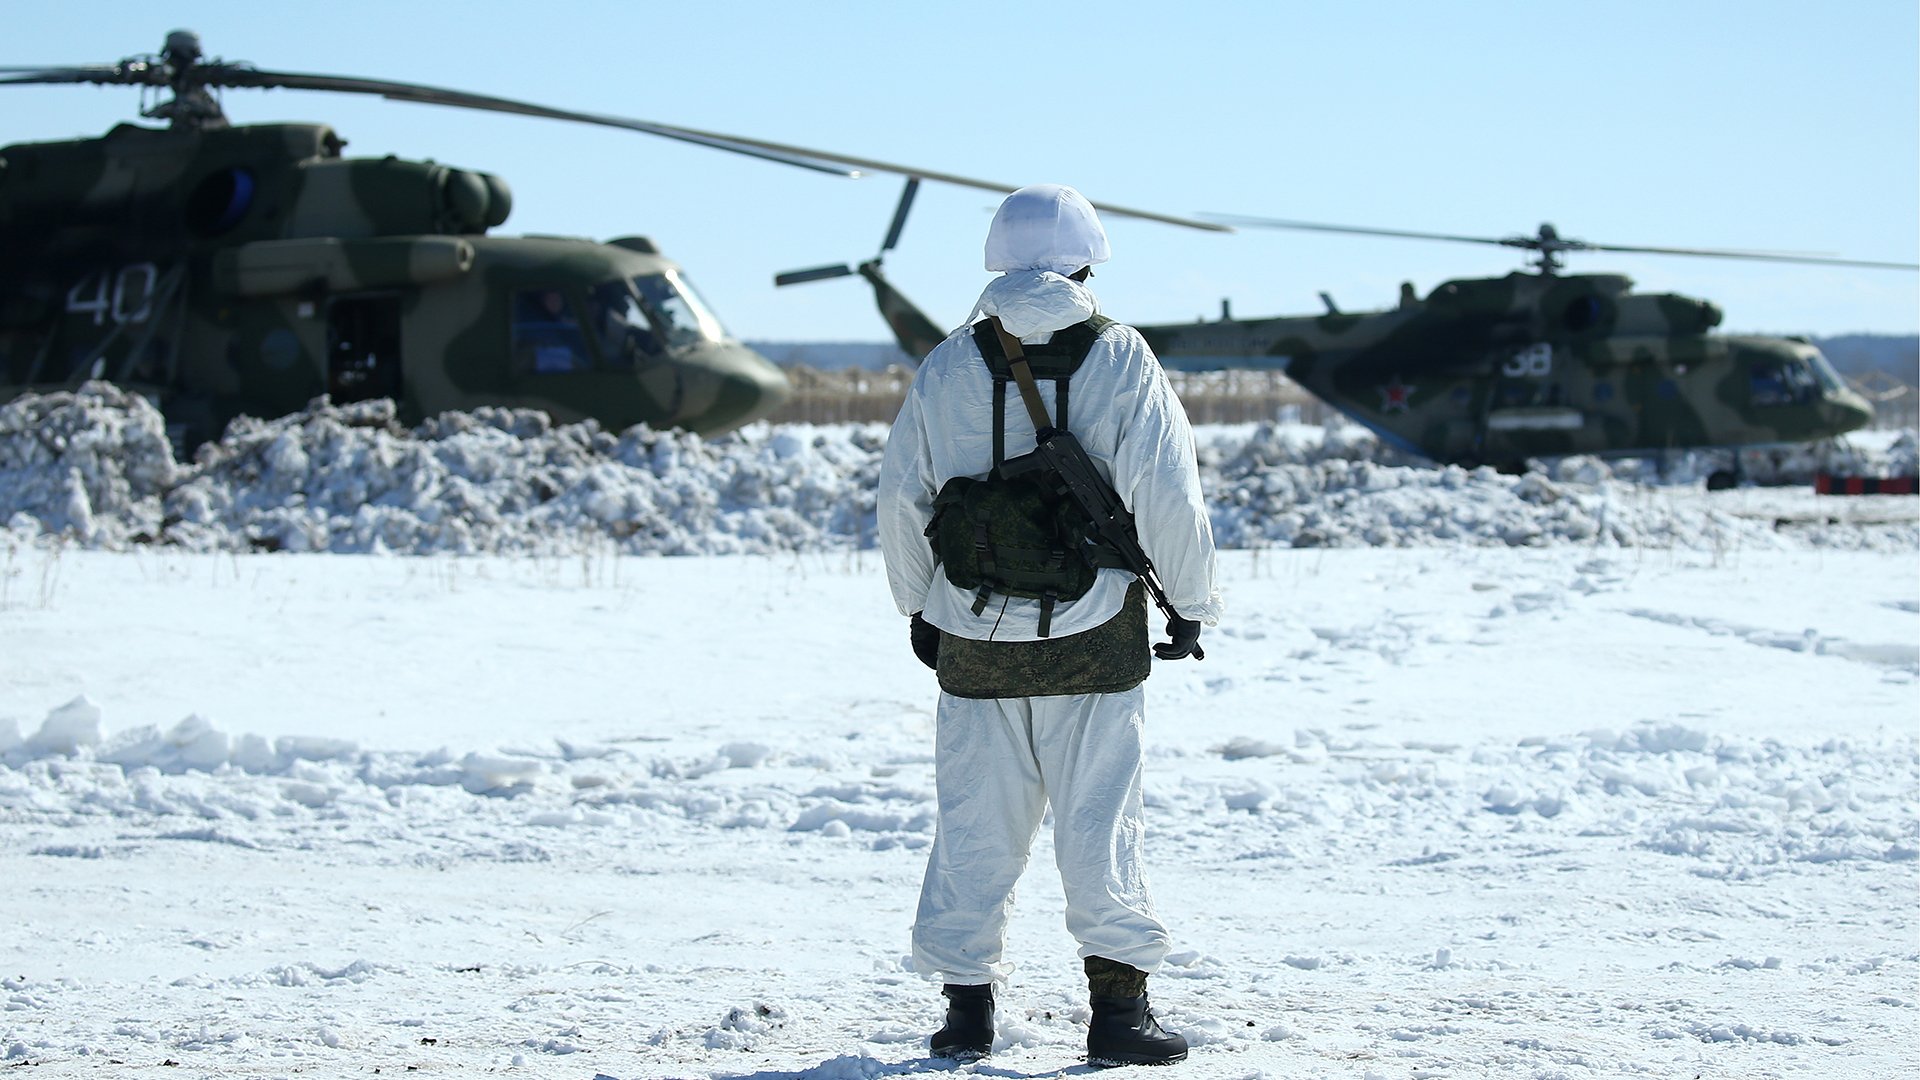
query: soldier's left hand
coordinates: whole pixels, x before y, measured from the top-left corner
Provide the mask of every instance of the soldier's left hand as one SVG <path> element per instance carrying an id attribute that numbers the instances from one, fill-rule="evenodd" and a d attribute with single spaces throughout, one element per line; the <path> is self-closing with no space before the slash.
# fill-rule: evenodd
<path id="1" fill-rule="evenodd" d="M 910 640 L 914 652 L 924 665 L 931 669 L 937 670 L 937 660 L 940 641 L 940 632 L 938 628 L 926 622 L 918 611 L 911 616 L 910 627 Z"/>

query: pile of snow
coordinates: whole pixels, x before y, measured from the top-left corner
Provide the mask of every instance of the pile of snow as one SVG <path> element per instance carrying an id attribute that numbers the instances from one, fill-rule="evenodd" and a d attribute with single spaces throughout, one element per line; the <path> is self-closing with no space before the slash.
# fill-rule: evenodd
<path id="1" fill-rule="evenodd" d="M 410 430 L 399 425 L 387 400 L 334 407 L 321 398 L 301 412 L 268 422 L 243 417 L 186 465 L 171 457 L 161 416 L 146 400 L 102 382 L 75 391 L 21 398 L 0 408 L 0 520 L 18 537 L 53 535 L 105 550 L 154 541 L 197 551 L 250 549 L 335 552 L 562 553 L 609 548 L 631 554 L 717 554 L 858 549 L 874 546 L 873 489 L 886 432 L 882 424 L 758 426 L 716 439 L 637 426 L 615 436 L 590 422 L 556 427 L 539 411 L 502 409 L 446 414 Z M 1523 477 L 1410 462 L 1361 430 L 1268 425 L 1204 426 L 1197 433 L 1216 534 L 1223 547 L 1596 545 L 1720 549 L 1729 546 L 1907 549 L 1920 545 L 1920 515 L 1902 507 L 1871 521 L 1820 522 L 1820 529 L 1782 528 L 1792 515 L 1742 513 L 1738 506 L 1705 498 L 1696 483 L 1649 484 L 1650 465 L 1575 457 Z M 1913 471 L 1916 440 L 1909 432 L 1856 466 L 1883 472 Z"/>

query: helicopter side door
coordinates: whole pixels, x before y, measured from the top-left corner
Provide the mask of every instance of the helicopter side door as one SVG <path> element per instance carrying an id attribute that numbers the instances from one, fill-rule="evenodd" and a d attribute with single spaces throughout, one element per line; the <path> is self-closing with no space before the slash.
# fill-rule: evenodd
<path id="1" fill-rule="evenodd" d="M 395 293 L 336 296 L 329 300 L 327 314 L 327 388 L 335 405 L 380 398 L 398 399 L 402 396 L 401 298 Z"/>
<path id="2" fill-rule="evenodd" d="M 1496 356 L 1480 422 L 1487 459 L 1512 464 L 1534 455 L 1582 452 L 1592 441 L 1587 415 L 1569 392 L 1568 368 L 1572 359 L 1565 349 L 1548 340 L 1537 340 Z"/>

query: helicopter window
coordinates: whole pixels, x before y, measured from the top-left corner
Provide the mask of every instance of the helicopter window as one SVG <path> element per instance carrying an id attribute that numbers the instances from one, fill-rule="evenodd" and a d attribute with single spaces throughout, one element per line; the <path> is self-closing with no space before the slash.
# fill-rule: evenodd
<path id="1" fill-rule="evenodd" d="M 656 328 L 669 344 L 675 346 L 722 340 L 725 335 L 718 321 L 701 301 L 688 283 L 673 270 L 662 274 L 640 275 L 633 280 L 645 305 L 652 315 Z"/>
<path id="2" fill-rule="evenodd" d="M 232 167 L 214 172 L 197 184 L 189 195 L 185 209 L 186 222 L 190 231 L 201 237 L 214 237 L 229 231 L 243 219 L 252 204 L 255 191 L 255 178 L 249 169 Z"/>
<path id="3" fill-rule="evenodd" d="M 1808 361 L 1813 374 L 1823 389 L 1829 393 L 1838 393 L 1844 388 L 1841 378 L 1821 352 L 1815 349 Z"/>
<path id="4" fill-rule="evenodd" d="M 599 284 L 590 292 L 588 308 L 589 324 L 593 329 L 600 354 L 609 367 L 620 370 L 631 370 L 662 354 L 663 349 L 652 327 L 646 310 L 628 282 L 621 280 Z"/>
<path id="5" fill-rule="evenodd" d="M 564 373 L 589 370 L 591 363 L 583 333 L 564 292 L 558 289 L 537 289 L 516 292 L 513 306 L 512 347 L 517 371 L 539 374 Z"/>
<path id="6" fill-rule="evenodd" d="M 1590 329 L 1600 320 L 1601 308 L 1599 299 L 1591 295 L 1583 295 L 1574 299 L 1567 304 L 1563 312 L 1563 324 L 1569 331 L 1578 332 Z"/>
<path id="7" fill-rule="evenodd" d="M 1819 386 L 1812 372 L 1801 363 L 1791 361 L 1758 363 L 1750 365 L 1750 401 L 1755 406 L 1781 406 L 1801 404 L 1819 397 Z"/>

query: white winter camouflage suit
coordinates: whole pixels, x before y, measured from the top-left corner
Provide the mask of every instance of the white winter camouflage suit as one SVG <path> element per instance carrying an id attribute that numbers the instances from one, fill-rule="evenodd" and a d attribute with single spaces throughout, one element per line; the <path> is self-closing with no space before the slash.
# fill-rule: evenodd
<path id="1" fill-rule="evenodd" d="M 1008 906 L 1049 801 L 1054 812 L 1054 844 L 1067 902 L 1066 921 L 1083 957 L 1102 956 L 1153 973 L 1169 950 L 1168 932 L 1154 912 L 1139 855 L 1142 835 L 1143 687 L 1119 693 L 977 700 L 941 693 L 937 709 L 936 776 L 939 817 L 913 933 L 917 969 L 956 985 L 1004 981 L 1011 967 L 1002 960 Z M 979 640 L 1037 640 L 1041 602 L 995 594 L 980 615 L 972 614 L 973 594 L 946 581 L 924 536 L 936 492 L 953 476 L 985 477 L 993 464 L 992 381 L 968 325 L 960 327 L 924 360 L 892 429 L 878 480 L 878 528 L 893 596 L 902 615 L 916 612 L 948 634 Z M 1211 529 L 1199 483 L 1190 426 L 1156 359 L 1137 330 L 1117 323 L 1106 326 L 1070 383 L 1068 426 L 1136 517 L 1140 540 L 1181 616 L 1212 625 L 1221 613 Z M 997 314 L 1008 332 L 1032 345 L 1097 313 L 1093 292 L 1064 275 L 1107 259 L 1107 240 L 1091 206 L 1072 189 L 1039 184 L 1011 195 L 995 218 L 987 246 L 987 269 L 1006 271 L 987 286 L 971 319 Z M 1056 639 L 1097 627 L 1120 612 L 1132 573 L 1104 568 L 1086 595 L 1055 606 L 1049 636 Z M 1016 387 L 1009 387 L 1005 410 L 1006 455 L 1032 450 L 1035 431 Z M 1053 413 L 1053 383 L 1042 380 L 1039 391 Z"/>

